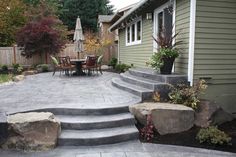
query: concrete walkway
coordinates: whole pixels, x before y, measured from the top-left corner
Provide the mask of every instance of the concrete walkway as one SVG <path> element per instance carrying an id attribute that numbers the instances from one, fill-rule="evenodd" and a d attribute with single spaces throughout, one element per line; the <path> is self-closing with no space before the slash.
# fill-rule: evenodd
<path id="1" fill-rule="evenodd" d="M 150 144 L 142 144 L 137 141 L 132 141 L 134 142 L 123 143 L 111 145 L 98 146 L 94 147 L 59 147 L 52 151 L 46 152 L 31 153 L 27 153 L 15 151 L 8 151 L 0 150 L 0 157 L 235 157 L 236 154 L 225 152 L 216 151 L 203 149 L 192 148 L 166 145 Z"/>
<path id="2" fill-rule="evenodd" d="M 0 110 L 7 111 L 5 112 L 11 113 L 28 110 L 47 108 L 98 108 L 115 107 L 127 105 L 135 103 L 140 101 L 141 99 L 127 92 L 118 89 L 112 86 L 110 80 L 114 77 L 118 77 L 118 74 L 104 72 L 104 75 L 100 75 L 77 77 L 60 76 L 57 72 L 55 76 L 52 76 L 52 73 L 44 73 L 31 76 L 27 76 L 24 81 L 7 85 L 0 86 Z"/>

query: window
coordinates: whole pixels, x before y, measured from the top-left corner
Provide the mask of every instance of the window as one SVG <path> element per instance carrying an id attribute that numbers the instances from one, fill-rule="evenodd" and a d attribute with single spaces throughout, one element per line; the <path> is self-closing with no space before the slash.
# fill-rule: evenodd
<path id="1" fill-rule="evenodd" d="M 141 44 L 142 32 L 142 24 L 141 19 L 140 17 L 137 21 L 126 27 L 126 46 L 134 45 L 139 44 Z"/>

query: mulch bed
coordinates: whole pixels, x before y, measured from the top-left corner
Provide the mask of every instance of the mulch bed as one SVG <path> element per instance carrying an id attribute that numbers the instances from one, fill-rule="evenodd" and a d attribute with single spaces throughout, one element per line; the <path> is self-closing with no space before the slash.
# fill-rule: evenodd
<path id="1" fill-rule="evenodd" d="M 232 152 L 236 153 L 236 120 L 232 120 L 234 121 L 228 122 L 217 127 L 221 130 L 228 134 L 232 139 L 232 145 L 226 146 L 213 146 L 206 144 L 200 144 L 196 139 L 196 135 L 198 132 L 200 128 L 194 127 L 188 131 L 176 134 L 171 134 L 162 136 L 156 132 L 155 131 L 155 136 L 152 142 L 152 143 L 161 144 L 175 145 L 202 148 L 217 150 L 223 151 Z M 136 125 L 139 129 L 143 126 L 140 125 Z M 141 142 L 146 142 L 144 140 L 140 138 Z"/>

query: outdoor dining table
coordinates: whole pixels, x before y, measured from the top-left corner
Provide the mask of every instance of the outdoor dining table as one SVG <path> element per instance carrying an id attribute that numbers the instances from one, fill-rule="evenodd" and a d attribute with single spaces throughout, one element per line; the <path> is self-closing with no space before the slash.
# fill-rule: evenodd
<path id="1" fill-rule="evenodd" d="M 80 76 L 86 75 L 85 74 L 82 69 L 82 64 L 87 60 L 85 59 L 71 59 L 71 63 L 76 65 L 76 71 L 75 75 Z"/>

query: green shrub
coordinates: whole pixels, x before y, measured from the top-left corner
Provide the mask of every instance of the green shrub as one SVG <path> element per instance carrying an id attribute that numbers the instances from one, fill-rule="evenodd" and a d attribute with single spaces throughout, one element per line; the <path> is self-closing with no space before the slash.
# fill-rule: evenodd
<path id="1" fill-rule="evenodd" d="M 195 86 L 191 86 L 184 84 L 180 84 L 176 86 L 178 87 L 173 87 L 171 92 L 169 93 L 169 97 L 172 103 L 177 104 L 182 104 L 186 106 L 190 107 L 194 109 L 197 109 L 200 101 L 200 94 L 201 94 L 205 91 L 207 87 L 206 82 L 205 80 L 201 80 L 194 85 Z"/>
<path id="2" fill-rule="evenodd" d="M 23 67 L 19 64 L 13 64 L 13 72 L 14 74 L 18 74 L 22 73 L 23 69 Z"/>
<path id="3" fill-rule="evenodd" d="M 7 65 L 3 65 L 1 68 L 1 73 L 4 74 L 8 74 L 8 66 Z"/>
<path id="4" fill-rule="evenodd" d="M 49 70 L 49 66 L 46 64 L 39 64 L 41 65 L 37 65 L 37 70 L 41 72 L 48 72 Z"/>
<path id="5" fill-rule="evenodd" d="M 116 71 L 120 73 L 124 72 L 128 70 L 130 70 L 128 69 L 132 67 L 131 66 L 126 64 L 117 64 L 115 68 Z"/>
<path id="6" fill-rule="evenodd" d="M 114 70 L 116 66 L 118 61 L 117 58 L 112 58 L 109 63 L 110 64 L 108 65 L 113 67 Z"/>
<path id="7" fill-rule="evenodd" d="M 196 138 L 200 143 L 207 143 L 213 145 L 230 145 L 231 143 L 231 139 L 232 141 L 231 137 L 230 137 L 225 133 L 224 132 L 219 130 L 218 128 L 214 126 L 209 126 L 211 127 L 205 128 L 200 129 L 200 130 L 197 135 Z"/>

